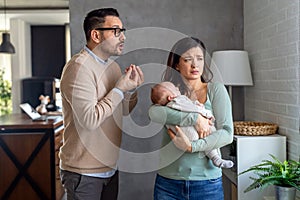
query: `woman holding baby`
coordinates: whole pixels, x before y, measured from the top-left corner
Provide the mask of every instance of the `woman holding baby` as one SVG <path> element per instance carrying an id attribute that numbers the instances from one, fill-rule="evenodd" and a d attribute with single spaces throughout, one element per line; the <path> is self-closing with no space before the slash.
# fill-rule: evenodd
<path id="1" fill-rule="evenodd" d="M 173 47 L 169 55 L 167 63 L 167 68 L 163 77 L 163 81 L 169 81 L 175 84 L 179 89 L 181 93 L 187 96 L 192 100 L 197 100 L 213 113 L 215 119 L 214 123 L 216 131 L 210 132 L 211 121 L 197 113 L 187 113 L 174 110 L 165 106 L 153 105 L 149 110 L 149 115 L 152 121 L 164 124 L 184 126 L 195 126 L 201 139 L 194 141 L 190 141 L 178 126 L 175 132 L 164 128 L 165 134 L 163 134 L 162 146 L 160 156 L 160 168 L 156 177 L 154 192 L 154 199 L 157 200 L 187 199 L 192 200 L 220 200 L 224 199 L 222 183 L 222 170 L 212 164 L 211 160 L 207 158 L 203 152 L 214 149 L 218 149 L 232 142 L 233 138 L 233 124 L 230 98 L 223 84 L 210 82 L 213 75 L 207 63 L 207 54 L 205 46 L 203 42 L 196 38 L 191 37 L 187 37 L 178 41 Z"/>

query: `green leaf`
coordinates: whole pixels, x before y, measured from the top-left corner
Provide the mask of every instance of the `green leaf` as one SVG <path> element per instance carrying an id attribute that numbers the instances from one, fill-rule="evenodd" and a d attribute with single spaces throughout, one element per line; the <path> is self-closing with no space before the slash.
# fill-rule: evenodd
<path id="1" fill-rule="evenodd" d="M 270 154 L 273 160 L 274 161 L 266 160 L 262 160 L 260 164 L 255 165 L 244 171 L 239 174 L 240 175 L 250 172 L 253 172 L 256 177 L 248 177 L 253 181 L 251 185 L 246 188 L 244 192 L 248 192 L 254 189 L 259 188 L 263 189 L 271 185 L 277 185 L 289 187 L 294 187 L 300 191 L 300 163 L 292 160 L 286 160 L 282 162 L 274 156 Z"/>

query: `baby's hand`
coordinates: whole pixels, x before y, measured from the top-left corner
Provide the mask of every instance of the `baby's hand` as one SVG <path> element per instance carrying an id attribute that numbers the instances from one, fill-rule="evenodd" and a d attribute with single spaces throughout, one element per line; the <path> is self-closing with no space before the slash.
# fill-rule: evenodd
<path id="1" fill-rule="evenodd" d="M 196 105 L 202 108 L 205 108 L 204 104 L 200 103 L 197 99 L 195 102 Z"/>

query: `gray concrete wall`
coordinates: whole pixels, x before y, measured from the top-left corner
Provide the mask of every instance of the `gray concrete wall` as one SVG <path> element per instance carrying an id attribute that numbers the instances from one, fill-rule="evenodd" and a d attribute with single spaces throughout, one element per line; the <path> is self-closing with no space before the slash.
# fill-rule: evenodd
<path id="1" fill-rule="evenodd" d="M 104 7 L 113 7 L 118 9 L 125 27 L 129 30 L 131 29 L 147 27 L 161 27 L 181 32 L 181 33 L 197 37 L 204 41 L 210 51 L 221 49 L 239 49 L 243 48 L 243 0 L 220 0 L 216 1 L 204 0 L 165 0 L 161 1 L 157 0 L 142 0 L 138 1 L 134 0 L 105 0 L 101 1 L 93 0 L 86 1 L 78 0 L 70 0 L 70 23 L 71 31 L 72 55 L 81 49 L 85 42 L 82 27 L 83 18 L 87 12 L 95 8 Z"/>
<path id="2" fill-rule="evenodd" d="M 104 7 L 113 7 L 118 9 L 125 27 L 127 28 L 125 48 L 124 55 L 115 59 L 123 69 L 131 63 L 137 64 L 141 66 L 145 74 L 145 83 L 139 90 L 139 102 L 130 117 L 125 119 L 120 162 L 120 187 L 119 200 L 137 199 L 141 200 L 152 199 L 153 188 L 161 134 L 158 134 L 160 127 L 157 127 L 148 120 L 147 111 L 151 103 L 149 98 L 150 90 L 150 86 L 154 83 L 160 81 L 161 76 L 167 58 L 168 52 L 173 44 L 180 38 L 186 35 L 198 37 L 205 43 L 210 55 L 214 50 L 237 49 L 243 49 L 243 0 L 220 0 L 216 1 L 206 0 L 121 0 L 105 0 L 101 1 L 95 0 L 84 1 L 80 0 L 70 0 L 70 21 L 72 54 L 76 53 L 84 46 L 85 42 L 82 24 L 84 18 L 87 12 L 95 8 Z M 233 115 L 238 119 L 243 119 L 243 88 L 233 88 L 238 92 L 234 96 L 236 114 Z"/>

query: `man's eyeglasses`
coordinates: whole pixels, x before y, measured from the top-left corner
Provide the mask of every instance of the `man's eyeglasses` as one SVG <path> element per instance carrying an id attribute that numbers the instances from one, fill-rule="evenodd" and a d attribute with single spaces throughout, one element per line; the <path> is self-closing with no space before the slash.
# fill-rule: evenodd
<path id="1" fill-rule="evenodd" d="M 96 28 L 95 30 L 105 31 L 108 30 L 114 30 L 114 33 L 115 37 L 119 37 L 122 32 L 125 34 L 126 29 L 124 28 L 116 28 L 110 27 L 112 28 Z"/>

